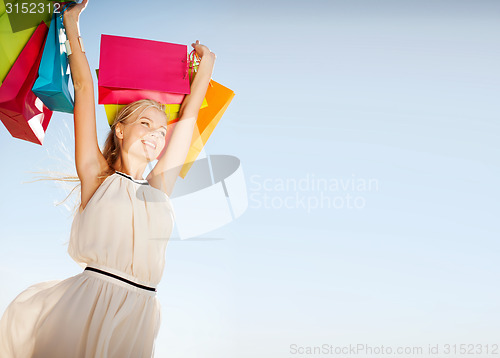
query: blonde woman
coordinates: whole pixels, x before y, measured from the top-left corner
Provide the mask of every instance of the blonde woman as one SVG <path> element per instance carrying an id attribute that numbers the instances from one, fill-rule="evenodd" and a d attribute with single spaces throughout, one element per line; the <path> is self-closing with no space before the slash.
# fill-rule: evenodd
<path id="1" fill-rule="evenodd" d="M 155 342 L 161 322 L 161 308 L 156 295 L 156 287 L 161 279 L 165 261 L 165 249 L 173 227 L 173 213 L 169 197 L 187 155 L 199 110 L 208 87 L 216 56 L 197 41 L 192 45 L 201 60 L 197 74 L 191 85 L 191 94 L 187 95 L 180 108 L 179 119 L 169 141 L 168 146 L 147 178 L 143 179 L 144 170 L 164 149 L 168 118 L 162 105 L 152 100 L 143 100 L 132 103 L 119 112 L 107 137 L 103 153 L 99 148 L 97 138 L 93 81 L 88 63 L 79 41 L 79 17 L 89 1 L 85 0 L 81 3 L 71 6 L 64 14 L 64 24 L 72 51 L 69 60 L 75 92 L 74 120 L 76 169 L 81 186 L 81 202 L 72 223 L 68 253 L 84 269 L 82 273 L 67 279 L 44 282 L 31 286 L 21 293 L 9 304 L 0 321 L 0 357 L 48 357 L 52 358 L 87 357 L 150 357 L 154 355 Z"/>

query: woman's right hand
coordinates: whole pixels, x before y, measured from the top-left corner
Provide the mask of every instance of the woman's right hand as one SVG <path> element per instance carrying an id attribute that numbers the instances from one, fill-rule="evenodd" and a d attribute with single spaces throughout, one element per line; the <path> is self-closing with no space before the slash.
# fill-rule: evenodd
<path id="1" fill-rule="evenodd" d="M 81 3 L 77 4 L 72 4 L 67 8 L 63 14 L 63 26 L 64 24 L 65 28 L 69 21 L 70 22 L 78 22 L 80 14 L 86 7 L 88 3 L 88 0 L 83 0 Z"/>

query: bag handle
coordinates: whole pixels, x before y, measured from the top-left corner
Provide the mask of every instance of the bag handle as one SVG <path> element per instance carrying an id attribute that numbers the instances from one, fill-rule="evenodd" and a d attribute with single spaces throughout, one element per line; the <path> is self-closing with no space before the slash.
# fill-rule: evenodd
<path id="1" fill-rule="evenodd" d="M 201 59 L 194 49 L 193 49 L 189 55 L 189 66 L 195 74 L 198 70 L 198 69 Z M 210 80 L 209 85 L 211 87 L 213 87 L 212 80 Z"/>
<path id="2" fill-rule="evenodd" d="M 199 64 L 199 60 L 198 63 L 197 63 L 195 58 L 194 57 L 195 54 L 198 59 L 199 59 L 199 57 L 196 53 L 194 49 L 188 56 L 185 62 L 186 62 L 185 73 L 183 78 L 185 79 L 188 75 L 190 69 L 194 70 L 194 72 L 196 72 Z"/>
<path id="3" fill-rule="evenodd" d="M 199 65 L 199 62 L 201 59 L 194 49 L 190 52 L 189 57 L 190 66 L 194 68 L 193 69 L 197 70 Z"/>

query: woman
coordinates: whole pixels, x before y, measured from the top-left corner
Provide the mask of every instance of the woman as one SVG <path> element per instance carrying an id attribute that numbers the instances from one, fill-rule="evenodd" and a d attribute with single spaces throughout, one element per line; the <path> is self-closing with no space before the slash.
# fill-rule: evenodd
<path id="1" fill-rule="evenodd" d="M 38 283 L 21 292 L 8 306 L 0 321 L 0 358 L 17 357 L 151 357 L 154 353 L 155 342 L 161 322 L 161 307 L 156 295 L 156 288 L 162 277 L 165 259 L 165 249 L 173 227 L 173 213 L 169 198 L 188 152 L 198 112 L 202 104 L 211 76 L 216 56 L 197 41 L 192 45 L 201 59 L 197 74 L 191 85 L 191 93 L 186 96 L 180 108 L 179 120 L 171 136 L 168 146 L 146 180 L 142 179 L 147 164 L 157 158 L 164 149 L 167 121 L 164 107 L 155 101 L 146 99 L 129 104 L 119 113 L 112 126 L 101 154 L 97 139 L 93 81 L 88 63 L 79 41 L 79 17 L 89 1 L 85 0 L 81 3 L 71 6 L 64 14 L 64 24 L 72 53 L 68 56 L 75 92 L 74 116 L 76 169 L 81 185 L 81 203 L 72 223 L 68 253 L 85 271 L 67 279 Z"/>

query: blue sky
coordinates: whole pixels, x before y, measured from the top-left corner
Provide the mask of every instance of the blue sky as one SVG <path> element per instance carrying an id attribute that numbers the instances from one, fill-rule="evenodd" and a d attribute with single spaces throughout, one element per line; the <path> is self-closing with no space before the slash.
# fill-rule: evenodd
<path id="1" fill-rule="evenodd" d="M 217 54 L 213 78 L 237 93 L 206 146 L 206 153 L 233 155 L 240 158 L 247 185 L 249 209 L 233 223 L 195 239 L 169 241 L 165 271 L 159 290 L 163 319 L 157 343 L 157 356 L 194 357 L 293 357 L 291 346 L 370 344 L 374 346 L 420 346 L 469 343 L 495 344 L 498 337 L 500 291 L 496 285 L 499 275 L 499 168 L 500 24 L 500 4 L 496 1 L 328 1 L 180 2 L 172 4 L 151 0 L 146 7 L 136 2 L 91 2 L 81 17 L 81 28 L 91 68 L 98 68 L 100 33 L 188 44 L 198 39 Z M 5 128 L 0 129 L 0 149 L 2 153 L 0 250 L 0 312 L 29 284 L 77 275 L 81 270 L 66 253 L 71 217 L 67 210 L 52 203 L 64 199 L 64 192 L 54 183 L 21 184 L 33 177 L 28 171 L 65 168 L 61 145 L 71 148 L 72 116 L 56 112 L 50 123 L 43 147 L 11 138 Z M 103 106 L 97 105 L 98 137 L 102 146 L 108 129 Z M 339 181 L 356 186 L 345 189 L 334 187 Z M 330 184 L 318 191 L 312 184 L 321 182 Z"/>

